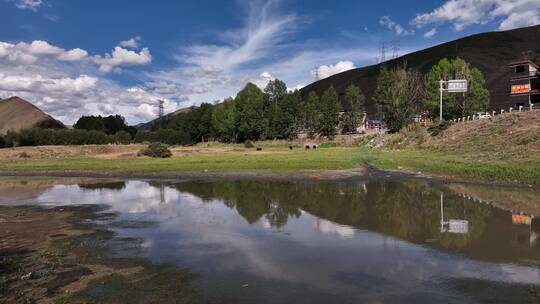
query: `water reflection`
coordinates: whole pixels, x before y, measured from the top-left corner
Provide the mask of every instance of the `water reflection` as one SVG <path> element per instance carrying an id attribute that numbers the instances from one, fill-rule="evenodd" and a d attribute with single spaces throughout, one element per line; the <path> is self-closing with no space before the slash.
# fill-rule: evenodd
<path id="1" fill-rule="evenodd" d="M 129 181 L 115 184 L 54 185 L 27 202 L 46 204 L 105 204 L 118 214 L 118 221 L 154 222 L 158 225 L 114 226 L 119 236 L 142 238 L 146 256 L 157 262 L 169 262 L 202 274 L 199 284 L 210 295 L 225 295 L 248 302 L 266 302 L 315 303 L 368 301 L 389 302 L 452 302 L 461 303 L 470 302 L 464 291 L 456 290 L 464 280 L 510 284 L 540 284 L 540 245 L 536 240 L 540 231 L 537 217 L 521 218 L 516 214 L 479 203 L 446 186 L 434 186 L 422 181 L 351 183 L 273 182 L 160 182 Z M 249 293 L 240 287 L 249 284 Z"/>

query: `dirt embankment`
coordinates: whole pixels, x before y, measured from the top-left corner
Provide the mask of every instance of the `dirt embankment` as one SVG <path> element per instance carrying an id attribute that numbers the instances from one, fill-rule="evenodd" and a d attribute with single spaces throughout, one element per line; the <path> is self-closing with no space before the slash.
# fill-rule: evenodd
<path id="1" fill-rule="evenodd" d="M 369 145 L 392 149 L 423 149 L 448 153 L 465 157 L 474 157 L 486 160 L 515 160 L 520 161 L 527 160 L 540 161 L 540 113 L 539 109 L 534 111 L 508 113 L 485 119 L 456 123 L 436 136 L 432 136 L 426 128 L 419 127 L 401 131 L 400 133 L 382 136 L 373 140 Z"/>

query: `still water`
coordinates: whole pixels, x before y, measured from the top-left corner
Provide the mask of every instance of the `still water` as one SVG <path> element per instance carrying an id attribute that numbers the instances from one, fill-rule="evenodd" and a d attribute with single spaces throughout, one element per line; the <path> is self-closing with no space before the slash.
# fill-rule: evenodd
<path id="1" fill-rule="evenodd" d="M 226 298 L 241 303 L 477 303 L 483 302 L 514 303 L 534 302 L 540 287 L 540 219 L 527 214 L 500 209 L 490 204 L 499 197 L 503 204 L 514 206 L 511 200 L 534 206 L 540 205 L 540 192 L 532 189 L 497 189 L 483 186 L 451 185 L 434 185 L 424 181 L 380 181 L 333 183 L 311 182 L 252 182 L 248 181 L 214 182 L 173 181 L 160 182 L 135 180 L 107 182 L 97 181 L 84 183 L 58 182 L 51 184 L 33 181 L 18 180 L 3 188 L 0 204 L 72 205 L 89 204 L 104 205 L 117 216 L 107 227 L 115 232 L 117 238 L 135 238 L 140 240 L 138 250 L 117 253 L 148 258 L 151 262 L 171 264 L 198 274 L 194 284 L 200 292 L 202 302 L 215 298 Z"/>

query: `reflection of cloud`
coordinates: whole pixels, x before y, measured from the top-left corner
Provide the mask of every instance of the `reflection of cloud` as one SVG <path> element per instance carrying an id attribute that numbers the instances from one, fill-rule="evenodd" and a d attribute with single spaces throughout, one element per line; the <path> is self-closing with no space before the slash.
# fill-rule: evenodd
<path id="1" fill-rule="evenodd" d="M 345 238 L 349 238 L 354 237 L 355 233 L 355 232 L 354 228 L 347 226 L 341 225 L 327 220 L 321 219 L 318 218 L 315 223 L 315 228 L 319 231 L 325 234 L 335 234 L 341 237 Z"/>
<path id="2" fill-rule="evenodd" d="M 181 192 L 170 186 L 129 180 L 121 191 L 105 189 L 88 190 L 75 186 L 55 186 L 44 192 L 36 201 L 60 204 L 107 204 L 123 218 L 148 221 L 157 221 L 161 225 L 137 229 L 123 229 L 120 233 L 144 239 L 143 246 L 151 258 L 163 262 L 177 263 L 195 272 L 211 273 L 212 277 L 223 276 L 230 280 L 247 275 L 257 284 L 268 284 L 267 280 L 275 280 L 283 284 L 298 284 L 318 291 L 347 294 L 358 294 L 357 286 L 344 284 L 335 274 L 340 273 L 358 274 L 358 277 L 375 277 L 396 287 L 388 294 L 399 297 L 436 279 L 474 278 L 484 280 L 495 278 L 502 282 L 535 284 L 534 279 L 540 275 L 540 270 L 526 266 L 480 262 L 463 256 L 449 253 L 388 237 L 376 232 L 354 229 L 302 211 L 298 217 L 291 217 L 285 226 L 278 229 L 264 229 L 270 223 L 264 217 L 254 225 L 247 224 L 237 211 L 226 206 L 222 200 L 203 199 L 188 192 Z M 375 292 L 364 297 L 378 297 L 380 293 Z M 239 276 L 226 276 L 232 272 Z M 340 237 L 327 237 L 334 234 Z M 239 198 L 232 196 L 229 200 Z"/>

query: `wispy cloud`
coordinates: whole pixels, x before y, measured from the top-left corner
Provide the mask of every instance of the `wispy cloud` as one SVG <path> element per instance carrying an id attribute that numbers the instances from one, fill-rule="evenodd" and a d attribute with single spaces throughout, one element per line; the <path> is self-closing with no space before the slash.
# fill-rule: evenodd
<path id="1" fill-rule="evenodd" d="M 410 23 L 419 28 L 427 25 L 434 24 L 451 23 L 456 31 L 460 31 L 469 26 L 476 24 L 484 24 L 494 21 L 499 22 L 499 30 L 506 30 L 526 26 L 540 24 L 540 1 L 536 0 L 481 0 L 477 1 L 463 0 L 449 0 L 439 7 L 430 12 L 418 14 Z"/>
<path id="2" fill-rule="evenodd" d="M 423 34 L 424 38 L 430 38 L 437 34 L 437 30 L 438 29 L 434 28 L 430 30 Z"/>
<path id="3" fill-rule="evenodd" d="M 33 11 L 37 11 L 41 6 L 45 4 L 46 3 L 42 0 L 15 0 L 14 3 L 17 8 L 31 10 Z"/>
<path id="4" fill-rule="evenodd" d="M 403 26 L 396 22 L 391 19 L 390 16 L 383 16 L 379 21 L 380 25 L 381 25 L 391 30 L 398 36 L 406 36 L 415 34 L 414 30 L 406 30 Z"/>

